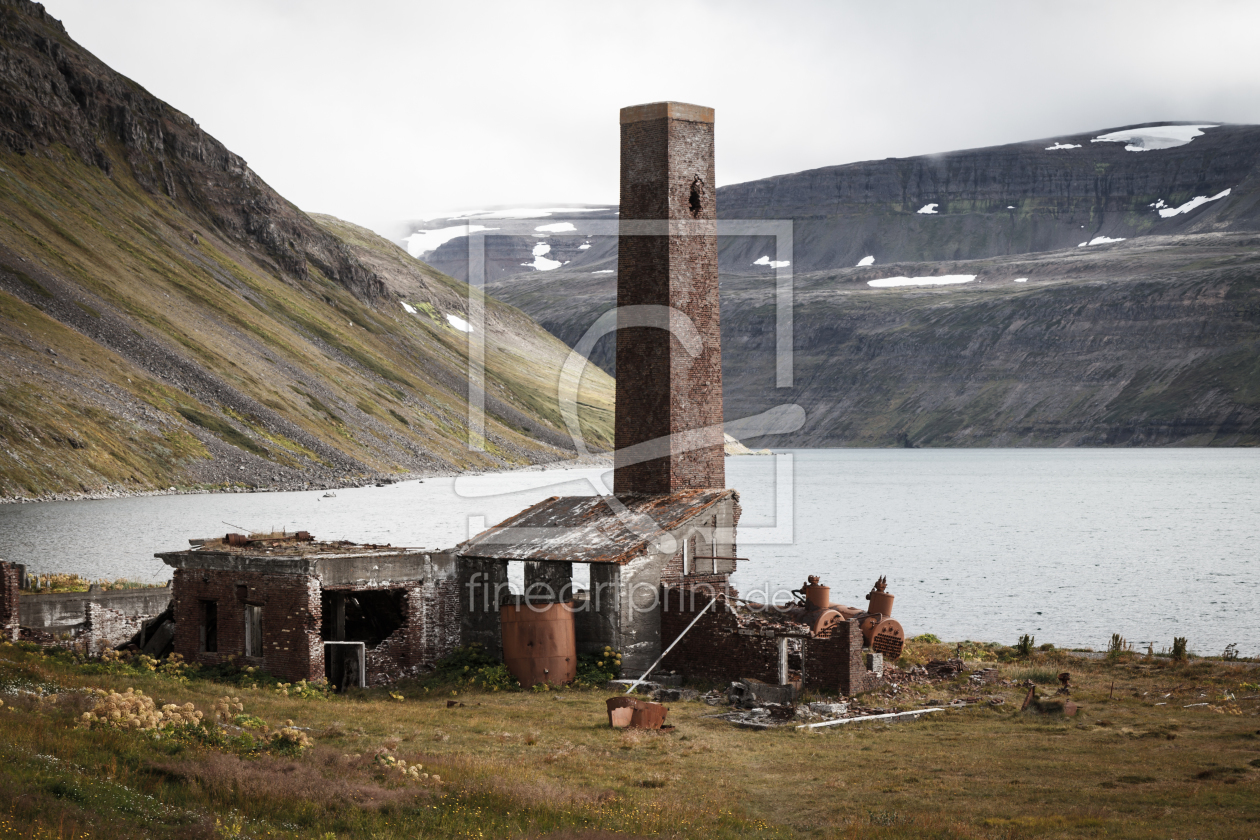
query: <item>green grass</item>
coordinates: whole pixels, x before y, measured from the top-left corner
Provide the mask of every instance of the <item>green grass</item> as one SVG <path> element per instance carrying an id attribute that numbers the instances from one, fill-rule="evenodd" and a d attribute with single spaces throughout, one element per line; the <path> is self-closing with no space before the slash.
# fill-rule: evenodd
<path id="1" fill-rule="evenodd" d="M 946 711 L 914 723 L 753 732 L 705 716 L 719 710 L 697 702 L 670 703 L 671 735 L 609 729 L 602 691 L 570 689 L 546 692 L 479 691 L 461 683 L 459 675 L 340 695 L 284 696 L 273 679 L 155 672 L 121 663 L 76 663 L 71 656 L 4 644 L 0 649 L 0 803 L 0 837 L 370 837 L 668 837 L 953 838 L 957 839 L 1248 837 L 1260 815 L 1260 711 L 1255 700 L 1224 699 L 1256 675 L 1248 666 L 1200 660 L 1185 664 L 1128 654 L 1111 663 L 1037 651 L 1029 663 L 997 663 L 1002 679 L 1016 680 L 1032 672 L 1070 670 L 1078 716 L 1018 711 L 1024 688 L 1001 684 L 976 688 L 962 680 L 931 684 L 904 683 L 895 695 L 862 698 L 865 704 L 906 708 L 959 697 L 1005 695 L 1007 703 Z M 84 688 L 124 690 L 129 687 L 172 703 L 191 702 L 208 715 L 222 695 L 239 697 L 251 726 L 246 730 L 153 739 L 142 733 L 74 727 L 93 702 Z M 257 720 L 274 730 L 288 720 L 307 730 L 315 745 L 294 755 L 267 749 Z M 441 776 L 441 783 L 406 781 L 373 757 L 383 752 Z M 966 656 L 1001 657 L 1002 646 L 963 643 Z M 918 641 L 917 656 L 938 656 L 958 647 Z"/>

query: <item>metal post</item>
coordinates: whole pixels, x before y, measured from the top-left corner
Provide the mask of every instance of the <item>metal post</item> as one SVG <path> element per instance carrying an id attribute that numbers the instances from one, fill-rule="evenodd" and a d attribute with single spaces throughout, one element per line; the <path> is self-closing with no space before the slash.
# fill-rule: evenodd
<path id="1" fill-rule="evenodd" d="M 688 625 L 651 666 L 626 689 L 626 694 L 631 693 L 637 686 L 643 682 L 652 671 L 665 657 L 682 638 L 696 623 L 703 614 L 718 600 L 714 597 L 692 620 Z"/>

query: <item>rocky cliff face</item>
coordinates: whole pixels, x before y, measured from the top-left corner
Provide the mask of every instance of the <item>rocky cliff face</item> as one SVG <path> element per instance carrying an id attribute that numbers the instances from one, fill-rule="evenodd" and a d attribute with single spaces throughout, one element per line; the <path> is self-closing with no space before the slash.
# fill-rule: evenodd
<path id="1" fill-rule="evenodd" d="M 112 492 L 179 485 L 303 486 L 344 482 L 400 472 L 499 466 L 553 460 L 572 448 L 556 407 L 555 384 L 568 349 L 518 310 L 491 300 L 486 304 L 485 451 L 467 447 L 468 288 L 367 231 L 329 217 L 311 218 L 276 194 L 236 156 L 181 114 L 83 51 L 40 5 L 22 0 L 0 0 L 0 219 L 0 389 L 0 497 Z M 586 432 L 596 446 L 610 443 L 612 382 L 603 376 L 588 381 Z"/>
<path id="2" fill-rule="evenodd" d="M 791 434 L 744 441 L 751 446 L 909 446 L 1260 445 L 1260 235 L 1233 233 L 1140 238 L 1118 244 L 971 261 L 916 263 L 795 274 L 793 380 L 791 388 L 776 387 L 776 306 L 773 283 L 764 275 L 727 273 L 722 276 L 723 379 L 728 422 L 792 402 L 806 409 L 805 427 Z M 615 279 L 558 269 L 545 277 L 515 278 L 490 286 L 490 291 L 531 311 L 555 334 L 574 344 L 615 298 Z M 871 288 L 871 278 L 974 275 L 973 281 L 949 286 Z M 610 337 L 597 344 L 591 360 L 611 368 L 613 343 Z"/>
<path id="3" fill-rule="evenodd" d="M 962 260 L 1071 248 L 1100 236 L 1116 239 L 1148 235 L 1260 230 L 1260 126 L 1222 125 L 1206 129 L 1182 145 L 1137 151 L 1131 142 L 1095 142 L 1097 137 L 1124 131 L 1119 129 L 939 155 L 846 164 L 723 187 L 717 191 L 721 218 L 731 219 L 793 219 L 795 229 L 794 268 L 805 271 L 853 266 L 870 255 L 877 265 L 901 261 Z M 741 270 L 766 253 L 767 242 L 725 242 L 724 263 L 730 270 Z M 1199 196 L 1212 197 L 1227 189 L 1229 196 L 1171 216 L 1168 212 Z"/>

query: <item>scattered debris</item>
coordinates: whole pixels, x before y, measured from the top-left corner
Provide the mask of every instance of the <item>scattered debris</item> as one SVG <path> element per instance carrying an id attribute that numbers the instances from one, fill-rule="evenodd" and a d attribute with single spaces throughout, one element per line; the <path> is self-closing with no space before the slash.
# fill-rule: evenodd
<path id="1" fill-rule="evenodd" d="M 810 729 L 828 726 L 875 720 L 884 720 L 911 717 L 917 718 L 923 715 L 941 711 L 943 708 L 935 707 L 908 711 L 844 718 L 797 726 L 796 729 Z"/>

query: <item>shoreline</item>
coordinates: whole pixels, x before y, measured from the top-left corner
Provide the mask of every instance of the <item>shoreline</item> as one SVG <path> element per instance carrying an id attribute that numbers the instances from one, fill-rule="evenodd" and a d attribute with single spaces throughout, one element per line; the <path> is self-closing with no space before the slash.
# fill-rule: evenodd
<path id="1" fill-rule="evenodd" d="M 107 485 L 105 489 L 95 491 L 56 493 L 36 497 L 0 496 L 0 505 L 18 505 L 76 501 L 87 501 L 168 496 L 298 492 L 347 489 L 402 483 L 407 481 L 557 469 L 562 470 L 613 467 L 611 453 L 555 461 L 496 469 L 477 469 L 465 471 L 454 469 L 400 473 L 362 475 L 337 480 L 325 479 L 301 482 L 295 481 L 266 482 L 257 484 L 178 486 L 162 489 L 135 490 Z"/>

